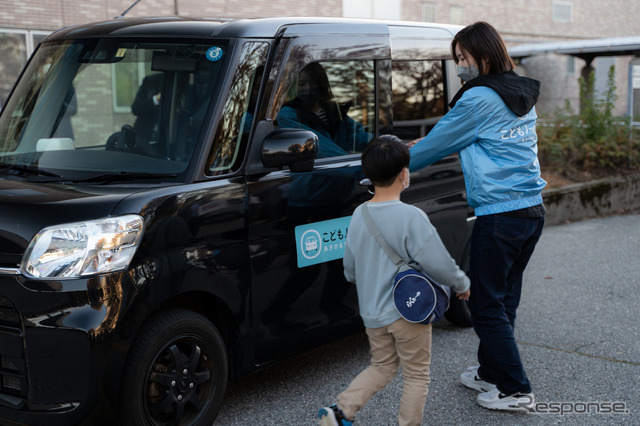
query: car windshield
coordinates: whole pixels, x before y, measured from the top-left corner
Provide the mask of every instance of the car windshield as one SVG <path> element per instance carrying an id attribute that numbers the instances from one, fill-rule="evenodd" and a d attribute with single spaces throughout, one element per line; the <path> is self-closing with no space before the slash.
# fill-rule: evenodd
<path id="1" fill-rule="evenodd" d="M 0 116 L 0 174 L 20 176 L 72 180 L 91 180 L 98 176 L 129 175 L 169 178 L 178 176 L 185 171 L 192 157 L 209 104 L 217 85 L 225 55 L 226 43 L 217 40 L 212 42 L 147 42 L 112 39 L 89 39 L 44 43 L 38 49 Z"/>

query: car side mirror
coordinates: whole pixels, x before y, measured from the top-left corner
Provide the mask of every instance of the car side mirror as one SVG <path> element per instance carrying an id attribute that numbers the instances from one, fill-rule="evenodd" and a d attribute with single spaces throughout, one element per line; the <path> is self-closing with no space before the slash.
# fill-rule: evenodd
<path id="1" fill-rule="evenodd" d="M 270 168 L 276 168 L 288 166 L 292 172 L 307 172 L 312 170 L 314 166 L 314 161 L 318 154 L 319 147 L 317 135 L 311 131 L 295 129 L 278 129 L 268 134 L 262 144 L 261 157 L 264 166 Z"/>

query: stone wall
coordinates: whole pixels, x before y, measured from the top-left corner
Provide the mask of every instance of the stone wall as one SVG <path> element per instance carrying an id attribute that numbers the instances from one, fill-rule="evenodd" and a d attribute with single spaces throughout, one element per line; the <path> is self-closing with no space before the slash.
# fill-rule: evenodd
<path id="1" fill-rule="evenodd" d="M 547 209 L 546 225 L 556 225 L 571 221 L 579 220 L 613 214 L 617 214 L 640 209 L 640 173 L 625 177 L 611 178 L 544 191 L 543 196 L 544 202 Z"/>

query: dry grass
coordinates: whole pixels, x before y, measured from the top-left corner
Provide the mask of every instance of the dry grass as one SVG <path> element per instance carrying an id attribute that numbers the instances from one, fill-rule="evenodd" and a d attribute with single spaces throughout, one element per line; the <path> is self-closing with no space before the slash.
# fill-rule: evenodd
<path id="1" fill-rule="evenodd" d="M 640 171 L 634 169 L 622 170 L 618 170 L 615 172 L 601 171 L 597 172 L 583 171 L 564 172 L 550 171 L 543 168 L 542 171 L 542 177 L 547 183 L 546 189 L 560 188 L 579 183 L 583 183 L 606 178 L 611 178 L 627 176 L 634 174 L 640 173 Z"/>
<path id="2" fill-rule="evenodd" d="M 564 187 L 575 183 L 577 183 L 563 176 L 559 173 L 555 172 L 542 172 L 542 177 L 547 183 L 547 189 Z"/>

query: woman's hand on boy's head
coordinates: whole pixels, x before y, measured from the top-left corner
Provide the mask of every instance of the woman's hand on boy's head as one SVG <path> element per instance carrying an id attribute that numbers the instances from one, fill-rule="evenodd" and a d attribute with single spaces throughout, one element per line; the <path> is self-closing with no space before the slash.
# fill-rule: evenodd
<path id="1" fill-rule="evenodd" d="M 456 293 L 457 298 L 460 300 L 468 300 L 470 296 L 470 290 L 465 291 L 467 292 L 460 293 Z"/>

